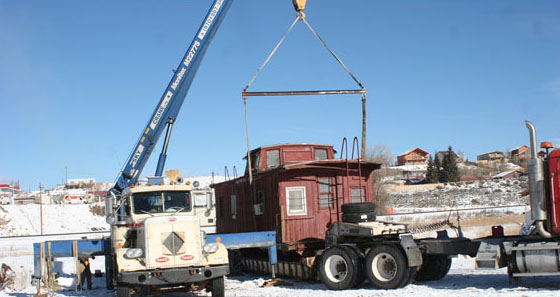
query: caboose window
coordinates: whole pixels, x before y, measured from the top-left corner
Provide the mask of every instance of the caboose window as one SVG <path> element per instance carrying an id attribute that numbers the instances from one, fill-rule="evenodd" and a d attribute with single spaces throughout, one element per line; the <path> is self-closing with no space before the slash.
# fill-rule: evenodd
<path id="1" fill-rule="evenodd" d="M 315 160 L 326 160 L 327 158 L 327 150 L 325 149 L 315 149 Z"/>
<path id="2" fill-rule="evenodd" d="M 231 209 L 232 219 L 236 219 L 237 217 L 237 198 L 235 194 L 232 194 L 231 197 Z"/>
<path id="3" fill-rule="evenodd" d="M 289 215 L 306 215 L 307 211 L 306 210 L 306 198 L 305 187 L 286 187 L 287 213 Z"/>
<path id="4" fill-rule="evenodd" d="M 319 184 L 319 199 L 320 207 L 324 208 L 333 206 L 333 199 L 332 201 L 333 196 L 332 189 L 331 178 L 320 178 L 318 182 Z"/>
<path id="5" fill-rule="evenodd" d="M 279 154 L 279 150 L 269 150 L 271 151 L 267 151 L 267 168 L 274 167 L 276 167 L 280 165 Z"/>
<path id="6" fill-rule="evenodd" d="M 362 188 L 352 188 L 351 191 L 351 199 L 353 203 L 360 202 L 364 202 L 365 200 L 364 189 Z"/>

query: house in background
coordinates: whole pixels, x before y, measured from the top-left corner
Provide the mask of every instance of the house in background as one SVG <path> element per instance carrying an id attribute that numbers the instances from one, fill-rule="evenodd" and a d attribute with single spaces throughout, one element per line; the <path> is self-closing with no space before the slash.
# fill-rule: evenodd
<path id="1" fill-rule="evenodd" d="M 429 153 L 417 147 L 397 157 L 397 161 L 399 168 L 402 172 L 402 179 L 406 181 L 409 184 L 413 184 L 421 182 L 425 179 L 426 171 L 427 171 L 428 157 Z"/>
<path id="2" fill-rule="evenodd" d="M 521 169 L 505 171 L 493 176 L 492 175 L 492 179 L 507 179 L 518 178 L 523 175 L 527 175 L 526 174 L 525 170 L 521 168 Z"/>
<path id="3" fill-rule="evenodd" d="M 397 157 L 397 162 L 399 166 L 408 165 L 427 165 L 428 161 L 428 157 L 429 153 L 417 147 Z"/>
<path id="4" fill-rule="evenodd" d="M 512 163 L 516 164 L 525 168 L 527 168 L 527 161 L 530 157 L 530 150 L 528 146 L 527 145 L 523 145 L 521 146 L 516 148 L 509 151 L 509 158 Z"/>
<path id="5" fill-rule="evenodd" d="M 477 160 L 476 163 L 479 164 L 485 165 L 492 164 L 498 164 L 506 162 L 506 159 L 505 154 L 499 151 L 493 151 L 491 152 L 485 153 L 477 156 Z"/>
<path id="6" fill-rule="evenodd" d="M 440 151 L 436 152 L 436 155 L 440 161 L 441 163 L 444 159 L 446 155 L 447 157 L 448 152 L 447 150 L 443 151 Z M 458 155 L 453 151 L 451 151 L 451 152 L 455 158 L 456 163 L 464 163 L 465 161 L 463 157 L 464 156 Z"/>

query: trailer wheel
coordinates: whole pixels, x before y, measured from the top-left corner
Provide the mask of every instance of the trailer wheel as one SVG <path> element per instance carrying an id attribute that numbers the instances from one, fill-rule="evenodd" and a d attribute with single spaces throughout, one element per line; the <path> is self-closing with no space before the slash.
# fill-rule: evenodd
<path id="1" fill-rule="evenodd" d="M 445 255 L 425 255 L 423 258 L 423 263 L 418 272 L 416 276 L 416 281 L 425 281 L 438 280 L 444 277 L 449 271 L 451 266 L 452 260 L 449 256 Z"/>
<path id="2" fill-rule="evenodd" d="M 410 284 L 414 282 L 415 281 L 418 270 L 418 267 L 410 267 L 409 270 L 408 274 L 408 278 L 406 280 L 400 287 L 400 288 L 405 287 Z"/>
<path id="3" fill-rule="evenodd" d="M 342 212 L 347 214 L 354 213 L 367 213 L 374 212 L 375 214 L 376 207 L 376 203 L 372 202 L 361 202 L 357 203 L 350 203 L 344 204 L 340 207 Z"/>
<path id="4" fill-rule="evenodd" d="M 117 284 L 116 292 L 116 296 L 119 297 L 129 297 L 131 296 L 130 292 L 130 288 L 126 285 L 122 284 Z"/>
<path id="5" fill-rule="evenodd" d="M 368 213 L 343 213 L 342 216 L 342 222 L 352 223 L 367 222 L 371 222 L 376 220 L 376 216 L 375 212 L 372 212 Z"/>
<path id="6" fill-rule="evenodd" d="M 358 260 L 355 253 L 349 250 L 349 248 L 341 246 L 334 246 L 324 251 L 321 257 L 319 272 L 320 279 L 327 288 L 333 290 L 342 290 L 350 288 L 357 284 L 358 270 Z"/>
<path id="7" fill-rule="evenodd" d="M 211 296 L 214 297 L 224 297 L 225 295 L 224 277 L 223 276 L 218 278 L 212 279 L 211 284 Z"/>
<path id="8" fill-rule="evenodd" d="M 377 245 L 371 249 L 366 258 L 366 269 L 367 277 L 374 287 L 381 289 L 395 289 L 407 284 L 410 272 L 404 255 L 398 248 L 392 245 Z"/>
<path id="9" fill-rule="evenodd" d="M 363 283 L 365 279 L 365 274 L 363 264 L 364 260 L 364 256 L 360 249 L 354 246 L 344 245 L 345 246 L 340 246 L 346 249 L 351 253 L 351 258 L 356 259 L 354 262 L 357 268 L 357 272 L 354 284 L 353 283 L 352 288 L 356 288 L 357 287 Z"/>

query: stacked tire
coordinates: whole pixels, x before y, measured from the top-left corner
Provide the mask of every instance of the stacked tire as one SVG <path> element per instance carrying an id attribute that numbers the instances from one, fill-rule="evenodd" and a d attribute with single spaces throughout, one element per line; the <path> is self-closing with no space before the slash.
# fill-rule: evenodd
<path id="1" fill-rule="evenodd" d="M 350 223 L 371 222 L 376 220 L 376 204 L 373 202 L 362 202 L 358 203 L 350 203 L 341 205 L 342 215 L 342 222 Z"/>

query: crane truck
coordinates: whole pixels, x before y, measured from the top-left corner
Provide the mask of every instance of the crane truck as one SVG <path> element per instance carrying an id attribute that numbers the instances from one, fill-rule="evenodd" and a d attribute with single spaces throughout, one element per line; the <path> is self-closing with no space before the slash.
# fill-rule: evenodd
<path id="1" fill-rule="evenodd" d="M 208 47 L 233 0 L 215 0 L 211 7 L 148 122 L 106 199 L 106 220 L 111 226 L 111 247 L 106 260 L 108 288 L 116 288 L 117 297 L 130 296 L 132 292 L 146 293 L 167 288 L 206 288 L 215 296 L 224 296 L 224 277 L 229 271 L 227 250 L 217 237 L 213 242 L 207 241 L 195 211 L 192 185 L 176 174 L 169 175 L 167 179 L 162 176 L 171 130 L 198 68 Z M 139 177 L 166 126 L 167 130 L 162 150 L 157 165 L 154 177 L 149 177 L 146 183 L 138 183 Z"/>

